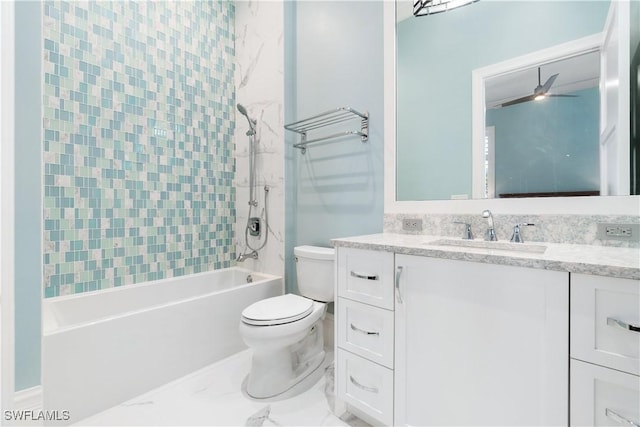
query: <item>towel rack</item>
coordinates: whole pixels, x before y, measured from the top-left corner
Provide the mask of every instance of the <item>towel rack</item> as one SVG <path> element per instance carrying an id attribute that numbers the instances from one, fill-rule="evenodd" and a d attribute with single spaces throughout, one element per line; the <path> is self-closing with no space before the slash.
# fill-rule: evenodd
<path id="1" fill-rule="evenodd" d="M 285 125 L 285 129 L 295 132 L 301 135 L 301 141 L 293 145 L 296 148 L 300 148 L 303 155 L 306 151 L 307 145 L 313 143 L 348 135 L 360 135 L 362 143 L 368 141 L 368 134 L 369 116 L 368 112 L 362 113 L 350 107 L 339 107 L 299 121 Z M 314 138 L 308 139 L 308 132 L 335 124 L 356 119 L 360 119 L 360 130 L 352 131 L 344 131 Z"/>

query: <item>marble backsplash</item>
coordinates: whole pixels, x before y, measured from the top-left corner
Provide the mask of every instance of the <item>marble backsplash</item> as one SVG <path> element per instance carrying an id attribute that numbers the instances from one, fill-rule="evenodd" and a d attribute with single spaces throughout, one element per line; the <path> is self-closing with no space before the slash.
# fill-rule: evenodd
<path id="1" fill-rule="evenodd" d="M 608 246 L 619 247 L 640 247 L 640 235 L 628 241 L 598 239 L 597 231 L 597 223 L 606 223 L 640 224 L 640 216 L 600 215 L 555 215 L 548 214 L 526 215 L 494 214 L 493 218 L 497 236 L 499 240 L 508 241 L 511 237 L 514 225 L 518 223 L 532 223 L 536 226 L 521 227 L 521 234 L 524 241 Z M 487 219 L 482 218 L 480 212 L 476 215 L 468 214 L 392 214 L 386 213 L 384 219 L 384 232 L 391 233 L 436 235 L 462 238 L 465 226 L 454 221 L 470 223 L 475 239 L 482 239 L 487 228 Z M 410 232 L 402 230 L 402 221 L 406 218 L 415 218 L 422 219 L 423 225 L 422 230 L 417 232 Z"/>

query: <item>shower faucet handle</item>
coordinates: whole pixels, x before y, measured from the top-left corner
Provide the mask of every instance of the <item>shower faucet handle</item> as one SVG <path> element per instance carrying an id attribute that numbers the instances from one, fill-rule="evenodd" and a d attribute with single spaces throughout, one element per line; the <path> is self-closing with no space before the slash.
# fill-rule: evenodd
<path id="1" fill-rule="evenodd" d="M 457 224 L 461 224 L 465 226 L 465 230 L 464 230 L 462 239 L 467 240 L 473 240 L 474 238 L 471 227 L 471 225 L 472 224 L 461 221 L 453 221 L 453 223 Z"/>

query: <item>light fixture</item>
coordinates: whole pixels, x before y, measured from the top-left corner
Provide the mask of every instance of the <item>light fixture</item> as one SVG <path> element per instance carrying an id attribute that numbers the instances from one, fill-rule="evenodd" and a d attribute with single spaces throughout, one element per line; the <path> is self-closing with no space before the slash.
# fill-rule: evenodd
<path id="1" fill-rule="evenodd" d="M 479 1 L 480 0 L 415 0 L 413 6 L 413 16 L 424 16 L 444 12 Z"/>
<path id="2" fill-rule="evenodd" d="M 534 100 L 539 101 L 545 99 L 545 95 L 544 94 L 540 94 L 535 96 Z"/>

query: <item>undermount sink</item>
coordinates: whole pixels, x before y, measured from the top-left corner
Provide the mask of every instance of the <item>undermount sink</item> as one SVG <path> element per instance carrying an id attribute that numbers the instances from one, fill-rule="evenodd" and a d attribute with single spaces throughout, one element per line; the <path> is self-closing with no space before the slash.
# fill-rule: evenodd
<path id="1" fill-rule="evenodd" d="M 536 253 L 540 254 L 545 252 L 547 246 L 539 244 L 517 243 L 494 241 L 475 240 L 453 239 L 443 239 L 430 242 L 426 244 L 437 246 L 448 246 L 468 248 L 472 248 L 485 249 L 506 251 L 519 252 Z"/>

